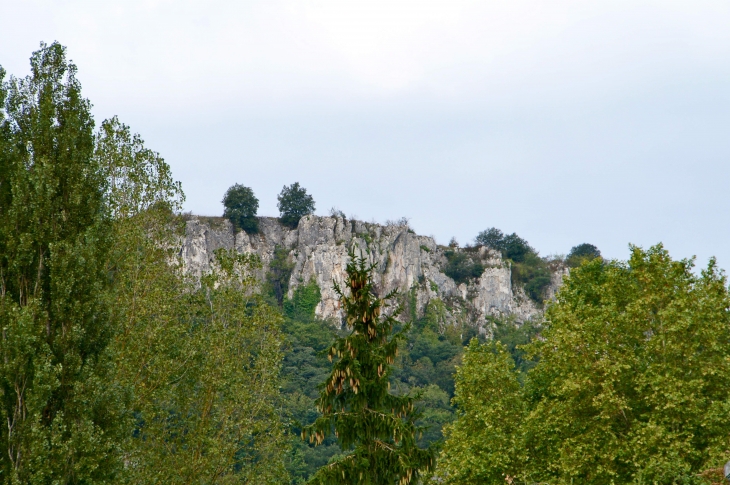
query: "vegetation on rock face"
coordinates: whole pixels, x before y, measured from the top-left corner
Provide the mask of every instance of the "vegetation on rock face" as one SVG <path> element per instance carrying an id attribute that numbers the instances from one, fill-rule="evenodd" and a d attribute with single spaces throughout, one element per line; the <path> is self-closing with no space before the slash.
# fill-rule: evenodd
<path id="1" fill-rule="evenodd" d="M 234 229 L 241 230 L 251 234 L 257 233 L 259 229 L 257 214 L 259 203 L 251 188 L 243 186 L 239 184 L 235 184 L 228 189 L 224 196 L 222 202 L 225 208 L 223 216 L 229 219 L 233 225 Z"/>
<path id="2" fill-rule="evenodd" d="M 503 254 L 504 257 L 518 263 L 523 262 L 528 254 L 537 252 L 523 239 L 516 234 L 504 235 L 501 230 L 494 228 L 490 228 L 476 235 L 475 242 L 479 245 L 483 245 L 499 251 Z"/>
<path id="3" fill-rule="evenodd" d="M 278 305 L 282 306 L 289 287 L 289 283 L 294 265 L 289 259 L 289 251 L 282 247 L 277 246 L 274 251 L 273 258 L 270 263 L 266 283 L 270 291 L 274 296 Z"/>
<path id="4" fill-rule="evenodd" d="M 307 194 L 307 190 L 300 186 L 298 182 L 296 182 L 290 186 L 284 186 L 281 192 L 278 196 L 278 206 L 280 213 L 280 221 L 285 225 L 292 228 L 296 228 L 302 216 L 313 214 L 315 209 L 315 202 L 311 195 Z"/>
<path id="5" fill-rule="evenodd" d="M 351 334 L 337 339 L 328 351 L 328 356 L 335 360 L 331 374 L 326 380 L 317 403 L 318 410 L 323 414 L 314 423 L 303 430 L 302 437 L 316 444 L 322 443 L 333 431 L 345 454 L 319 470 L 312 479 L 313 483 L 405 484 L 417 481 L 420 473 L 433 467 L 433 451 L 419 448 L 416 441 L 419 430 L 415 423 L 420 413 L 414 408 L 414 398 L 407 395 L 394 395 L 389 392 L 389 378 L 399 345 L 404 339 L 404 330 L 393 334 L 393 328 L 397 323 L 393 316 L 380 316 L 385 304 L 392 294 L 383 301 L 374 295 L 371 278 L 372 266 L 368 266 L 363 258 L 350 253 L 350 261 L 347 266 L 348 295 L 336 286 Z"/>
<path id="6" fill-rule="evenodd" d="M 513 283 L 524 288 L 526 294 L 534 301 L 541 305 L 545 297 L 545 291 L 551 281 L 551 272 L 547 261 L 538 254 L 527 242 L 516 234 L 505 235 L 498 228 L 490 228 L 479 233 L 475 239 L 476 244 L 483 245 L 501 252 L 503 257 L 511 261 Z"/>
<path id="7" fill-rule="evenodd" d="M 457 285 L 466 282 L 471 279 L 481 277 L 484 271 L 484 267 L 478 259 L 469 254 L 454 248 L 445 251 L 444 254 L 448 260 L 447 264 L 444 268 L 444 273 L 455 281 Z"/>
<path id="8" fill-rule="evenodd" d="M 712 261 L 700 276 L 693 274 L 691 261 L 673 261 L 660 245 L 646 251 L 634 247 L 628 264 L 595 259 L 574 270 L 561 290 L 559 300 L 548 308 L 543 335 L 524 348 L 537 362 L 521 384 L 512 360 L 500 346 L 471 344 L 457 375 L 455 402 L 460 406 L 459 417 L 447 433 L 448 439 L 441 462 L 443 475 L 449 483 L 504 483 L 505 477 L 528 483 L 708 483 L 701 473 L 721 466 L 728 458 L 727 414 L 730 401 L 730 299 L 725 278 Z"/>

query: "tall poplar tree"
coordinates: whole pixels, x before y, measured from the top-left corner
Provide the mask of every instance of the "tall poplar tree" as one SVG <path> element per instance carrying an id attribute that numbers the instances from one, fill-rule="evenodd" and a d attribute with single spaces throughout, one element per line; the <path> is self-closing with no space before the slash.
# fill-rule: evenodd
<path id="1" fill-rule="evenodd" d="M 335 360 L 330 377 L 325 382 L 316 406 L 323 415 L 303 431 L 302 437 L 320 445 L 328 434 L 334 431 L 345 454 L 340 459 L 321 468 L 312 478 L 312 483 L 327 484 L 406 484 L 415 482 L 422 471 L 430 469 L 433 464 L 433 450 L 418 448 L 416 441 L 421 430 L 414 424 L 420 414 L 414 407 L 414 397 L 407 395 L 395 395 L 389 392 L 389 378 L 392 365 L 407 328 L 393 334 L 398 309 L 390 316 L 382 316 L 387 301 L 393 297 L 394 292 L 381 299 L 375 295 L 372 280 L 373 266 L 368 264 L 364 258 L 351 252 L 347 269 L 347 293 L 335 284 L 350 332 L 347 337 L 339 338 L 328 351 L 329 358 Z"/>
<path id="2" fill-rule="evenodd" d="M 105 202 L 105 175 L 94 159 L 93 123 L 89 101 L 82 97 L 75 66 L 67 61 L 64 48 L 56 43 L 44 45 L 31 56 L 31 75 L 23 79 L 11 78 L 1 85 L 5 118 L 0 120 L 0 346 L 0 445 L 4 459 L 0 461 L 0 482 L 9 483 L 111 483 L 122 466 L 120 447 L 127 423 L 123 393 L 107 382 L 111 361 L 108 350 L 114 331 L 103 295 L 109 283 L 106 264 L 110 246 L 111 217 Z"/>

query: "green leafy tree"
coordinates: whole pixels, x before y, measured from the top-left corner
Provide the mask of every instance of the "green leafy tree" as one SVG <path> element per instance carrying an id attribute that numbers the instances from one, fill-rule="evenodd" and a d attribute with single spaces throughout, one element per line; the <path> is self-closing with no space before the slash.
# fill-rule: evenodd
<path id="1" fill-rule="evenodd" d="M 515 262 L 523 262 L 530 253 L 535 253 L 535 251 L 528 243 L 528 242 L 520 237 L 515 233 L 504 235 L 501 230 L 493 227 L 479 233 L 475 239 L 475 242 L 480 245 L 483 245 L 502 252 L 503 256 Z"/>
<path id="2" fill-rule="evenodd" d="M 592 260 L 593 259 L 601 257 L 601 254 L 597 247 L 591 244 L 584 243 L 572 248 L 566 259 L 566 262 L 569 267 L 574 268 L 580 266 L 583 262 Z"/>
<path id="3" fill-rule="evenodd" d="M 285 477 L 281 449 L 285 447 L 283 424 L 277 410 L 281 340 L 279 315 L 253 294 L 254 281 L 251 275 L 259 263 L 252 258 L 219 252 L 214 272 L 203 278 L 198 289 L 195 282 L 185 277 L 177 254 L 182 228 L 176 212 L 181 209 L 183 195 L 178 182 L 173 181 L 169 167 L 158 154 L 146 148 L 138 135 L 131 135 L 129 128 L 114 118 L 103 123 L 97 139 L 95 156 L 109 181 L 107 198 L 114 214 L 110 272 L 114 283 L 107 293 L 112 314 L 119 327 L 112 348 L 115 361 L 113 382 L 130 392 L 131 407 L 136 418 L 134 430 L 122 441 L 126 468 L 118 483 L 188 483 L 192 480 L 203 480 L 207 483 L 272 483 Z"/>
<path id="4" fill-rule="evenodd" d="M 480 344 L 476 339 L 472 339 L 463 357 L 463 364 L 456 370 L 456 392 L 453 401 L 457 408 L 457 418 L 455 422 L 446 426 L 444 432 L 447 438 L 439 463 L 438 475 L 448 484 L 499 484 L 510 483 L 522 469 L 525 457 L 521 437 L 521 424 L 526 408 L 520 390 L 518 375 L 506 347 L 499 343 Z"/>
<path id="5" fill-rule="evenodd" d="M 327 353 L 335 361 L 331 375 L 325 382 L 317 406 L 322 415 L 314 424 L 304 429 L 302 436 L 317 444 L 323 443 L 327 435 L 334 431 L 344 454 L 318 471 L 312 479 L 312 483 L 403 484 L 415 482 L 423 471 L 430 469 L 433 463 L 433 451 L 417 447 L 417 435 L 422 431 L 414 424 L 420 414 L 414 407 L 414 397 L 406 395 L 395 396 L 389 392 L 389 378 L 399 345 L 404 338 L 404 330 L 393 334 L 393 328 L 397 323 L 394 316 L 381 317 L 385 303 L 393 294 L 381 300 L 374 294 L 371 277 L 373 268 L 363 258 L 351 253 L 347 268 L 348 296 L 336 286 L 351 334 L 338 339 Z"/>
<path id="6" fill-rule="evenodd" d="M 298 286 L 293 293 L 292 299 L 286 299 L 283 304 L 283 308 L 286 316 L 299 321 L 312 321 L 314 318 L 315 310 L 321 299 L 321 290 L 313 277 L 307 284 Z"/>
<path id="7" fill-rule="evenodd" d="M 673 261 L 661 244 L 646 251 L 635 247 L 627 264 L 594 260 L 573 271 L 560 293 L 559 302 L 547 311 L 549 325 L 544 342 L 536 341 L 529 350 L 541 359 L 528 380 L 528 392 L 537 402 L 526 422 L 532 435 L 528 445 L 536 461 L 532 464 L 547 476 L 587 483 L 656 483 L 701 482 L 695 475 L 706 469 L 721 466 L 728 458 L 727 414 L 730 409 L 730 303 L 725 278 L 712 259 L 700 276 L 693 273 L 691 260 Z"/>
<path id="8" fill-rule="evenodd" d="M 485 483 L 503 483 L 507 475 L 519 483 L 567 483 L 604 484 L 616 483 L 691 484 L 709 483 L 709 474 L 730 459 L 727 417 L 730 411 L 730 304 L 726 278 L 713 261 L 697 276 L 690 260 L 674 261 L 660 244 L 648 250 L 634 247 L 628 263 L 595 259 L 572 271 L 561 289 L 557 301 L 548 308 L 543 335 L 523 348 L 536 364 L 520 387 L 506 354 L 470 347 L 457 378 L 460 414 L 448 437 L 442 471 L 447 480 L 459 481 L 464 474 L 455 463 L 468 463 L 471 470 L 484 470 L 484 474 L 473 479 Z M 519 426 L 503 416 L 504 410 L 519 410 Z M 517 458 L 511 461 L 498 458 L 501 449 Z M 470 366 L 477 353 L 484 361 L 477 366 Z M 508 443 L 502 439 L 511 435 L 516 441 Z M 472 438 L 465 433 L 469 428 L 475 430 Z"/>
<path id="9" fill-rule="evenodd" d="M 116 331 L 104 294 L 110 285 L 108 270 L 112 229 L 111 212 L 106 202 L 105 173 L 94 157 L 93 123 L 89 101 L 82 97 L 75 66 L 67 61 L 64 47 L 56 43 L 44 45 L 31 56 L 31 75 L 23 79 L 12 78 L 1 85 L 0 98 L 4 98 L 0 131 L 0 318 L 2 333 L 0 340 L 0 413 L 3 424 L 0 439 L 4 459 L 0 463 L 0 481 L 7 483 L 114 483 L 122 468 L 122 446 L 131 424 L 125 391 L 110 381 L 112 364 L 110 346 Z"/>
<path id="10" fill-rule="evenodd" d="M 300 186 L 298 182 L 296 182 L 290 186 L 284 186 L 281 192 L 278 196 L 278 207 L 280 211 L 280 219 L 283 224 L 293 228 L 296 228 L 300 220 L 303 216 L 313 214 L 315 209 L 315 203 L 311 195 L 307 194 L 307 190 Z"/>
<path id="11" fill-rule="evenodd" d="M 515 262 L 524 262 L 526 258 L 529 254 L 536 254 L 535 250 L 529 246 L 526 240 L 525 240 L 514 233 L 504 237 L 502 244 L 502 250 L 505 257 Z"/>
<path id="12" fill-rule="evenodd" d="M 476 244 L 486 246 L 497 250 L 501 250 L 504 238 L 504 235 L 502 231 L 496 228 L 492 227 L 485 230 L 479 233 L 475 239 Z"/>
<path id="13" fill-rule="evenodd" d="M 240 229 L 248 233 L 257 233 L 259 229 L 257 214 L 259 203 L 251 188 L 243 186 L 239 184 L 235 184 L 228 189 L 222 201 L 225 208 L 223 216 L 229 219 L 233 225 L 235 229 Z"/>

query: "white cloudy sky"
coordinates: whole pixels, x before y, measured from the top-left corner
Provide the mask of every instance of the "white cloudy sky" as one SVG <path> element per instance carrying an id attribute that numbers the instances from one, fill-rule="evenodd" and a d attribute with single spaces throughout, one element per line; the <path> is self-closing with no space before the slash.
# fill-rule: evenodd
<path id="1" fill-rule="evenodd" d="M 581 242 L 595 243 L 608 257 L 626 258 L 628 243 L 649 246 L 662 240 L 676 258 L 697 255 L 702 264 L 713 254 L 730 270 L 730 186 L 730 1 L 545 1 L 260 1 L 0 1 L 0 63 L 13 75 L 27 75 L 29 56 L 41 40 L 65 44 L 98 120 L 117 114 L 168 160 L 187 193 L 186 209 L 202 214 L 221 214 L 220 197 L 233 182 L 253 187 L 261 202 L 261 215 L 276 215 L 276 196 L 283 185 L 298 181 L 314 195 L 318 213 L 327 214 L 332 205 L 361 219 L 382 221 L 407 215 L 418 233 L 432 234 L 443 244 L 453 236 L 466 244 L 482 229 L 493 226 L 521 235 L 544 254 L 565 253 Z"/>

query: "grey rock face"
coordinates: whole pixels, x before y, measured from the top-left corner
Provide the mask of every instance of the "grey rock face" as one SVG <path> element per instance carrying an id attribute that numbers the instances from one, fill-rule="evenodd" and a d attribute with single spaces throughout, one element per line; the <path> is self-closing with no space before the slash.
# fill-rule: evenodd
<path id="1" fill-rule="evenodd" d="M 413 291 L 417 314 L 423 314 L 429 302 L 437 298 L 447 303 L 450 320 L 466 314 L 472 322 L 484 329 L 487 316 L 514 316 L 518 323 L 541 314 L 541 310 L 521 289 L 512 287 L 509 263 L 503 260 L 498 252 L 482 247 L 474 255 L 486 268 L 480 278 L 458 285 L 442 271 L 447 261 L 443 251 L 432 238 L 416 235 L 405 225 L 381 225 L 347 220 L 340 217 L 305 216 L 300 222 L 298 228 L 292 229 L 283 226 L 274 218 L 259 218 L 259 234 L 235 233 L 227 220 L 216 221 L 215 227 L 195 217 L 188 221 L 181 254 L 186 271 L 194 277 L 199 277 L 210 269 L 214 261 L 214 251 L 219 248 L 234 249 L 242 253 L 255 253 L 261 258 L 262 266 L 259 276 L 264 278 L 277 246 L 286 249 L 294 265 L 289 284 L 289 298 L 299 285 L 314 279 L 321 289 L 322 298 L 316 309 L 317 317 L 340 320 L 341 315 L 333 283 L 343 284 L 350 248 L 375 265 L 375 286 L 381 296 L 395 289 L 405 293 Z M 566 271 L 561 266 L 554 271 L 548 297 L 553 298 Z"/>

